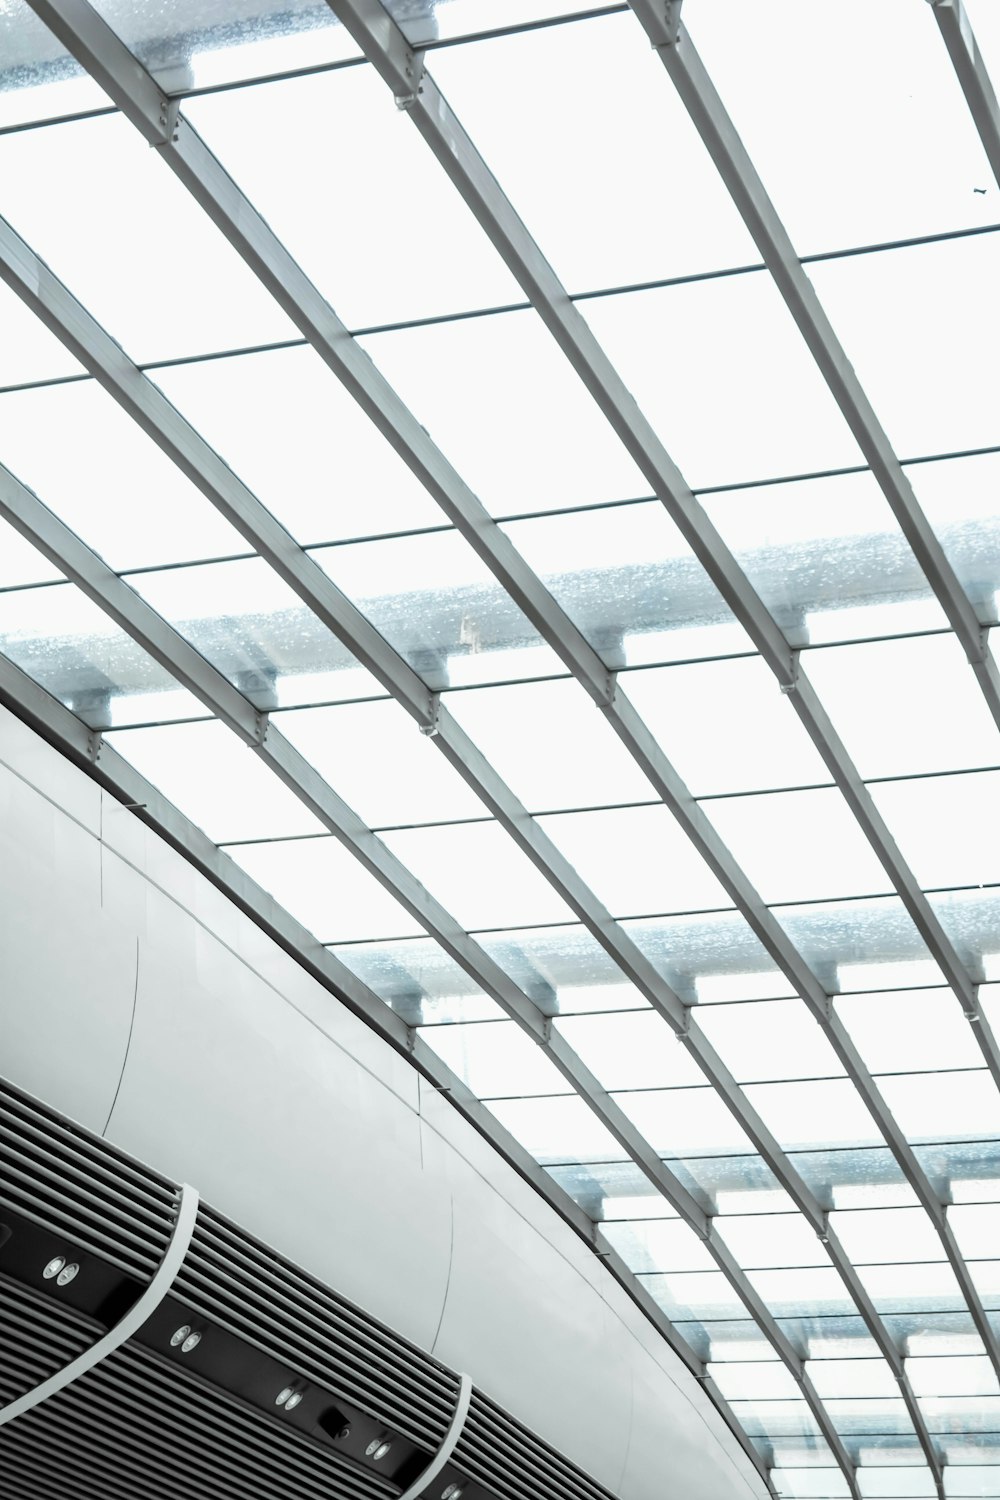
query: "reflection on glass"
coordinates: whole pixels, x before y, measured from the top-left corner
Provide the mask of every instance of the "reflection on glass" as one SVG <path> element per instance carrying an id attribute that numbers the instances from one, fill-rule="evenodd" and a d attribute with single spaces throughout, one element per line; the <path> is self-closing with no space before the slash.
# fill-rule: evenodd
<path id="1" fill-rule="evenodd" d="M 701 503 L 753 585 L 793 645 L 802 646 L 945 627 L 947 621 L 872 474 L 867 471 L 703 495 Z"/>
<path id="2" fill-rule="evenodd" d="M 311 555 L 425 681 L 436 690 L 564 671 L 559 660 L 458 532 L 446 531 L 317 549 Z"/>
<path id="3" fill-rule="evenodd" d="M 100 87 L 72 58 L 24 0 L 7 0 L 0 15 L 0 57 L 4 58 L 0 76 L 0 128 L 49 119 L 78 110 L 106 106 L 107 99 Z"/>
<path id="4" fill-rule="evenodd" d="M 353 942 L 333 949 L 334 955 L 410 1024 L 415 1026 L 448 1025 L 465 1022 L 503 1020 L 506 1014 L 430 937 L 383 943 Z"/>
<path id="5" fill-rule="evenodd" d="M 67 583 L 40 588 L 20 589 L 0 593 L 0 651 L 92 728 L 104 729 L 123 724 L 204 715 L 202 705 L 74 585 Z"/>

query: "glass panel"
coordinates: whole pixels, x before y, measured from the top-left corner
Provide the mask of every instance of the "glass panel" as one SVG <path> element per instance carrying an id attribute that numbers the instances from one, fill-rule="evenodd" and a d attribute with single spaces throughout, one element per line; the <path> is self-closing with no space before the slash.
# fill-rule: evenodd
<path id="1" fill-rule="evenodd" d="M 689 482 L 696 488 L 764 479 L 855 464 L 859 457 L 855 443 L 770 278 L 754 273 L 605 298 L 580 305 L 589 323 Z"/>
<path id="2" fill-rule="evenodd" d="M 1000 1308 L 1000 1261 L 991 1260 L 987 1261 L 973 1261 L 969 1263 L 971 1275 L 985 1306 L 992 1309 Z M 996 1332 L 996 1320 L 990 1319 L 994 1326 Z"/>
<path id="3" fill-rule="evenodd" d="M 382 692 L 376 681 L 263 560 L 256 558 L 132 575 L 128 582 L 260 709 Z"/>
<path id="4" fill-rule="evenodd" d="M 202 706 L 162 667 L 71 583 L 0 593 L 0 649 L 27 674 L 94 728 L 203 714 Z"/>
<path id="5" fill-rule="evenodd" d="M 701 1272 L 697 1273 L 678 1273 L 643 1276 L 642 1283 L 665 1313 L 674 1321 L 685 1318 L 709 1319 L 724 1318 L 746 1318 L 746 1308 L 721 1272 Z"/>
<path id="6" fill-rule="evenodd" d="M 102 90 L 69 56 L 53 34 L 22 0 L 6 0 L 0 18 L 0 57 L 4 59 L 0 79 L 0 128 L 54 117 L 77 110 L 104 106 L 108 102 Z"/>
<path id="7" fill-rule="evenodd" d="M 941 983 L 941 971 L 929 957 L 924 943 L 898 897 L 778 908 L 774 913 L 827 991 L 855 991 Z"/>
<path id="8" fill-rule="evenodd" d="M 442 512 L 313 349 L 298 346 L 154 370 L 152 378 L 273 514 L 305 545 L 442 523 Z"/>
<path id="9" fill-rule="evenodd" d="M 920 1397 L 931 1396 L 994 1395 L 1000 1394 L 997 1375 L 987 1357 L 963 1357 L 909 1358 L 906 1363 L 906 1371 L 915 1393 Z"/>
<path id="10" fill-rule="evenodd" d="M 714 1268 L 714 1261 L 703 1243 L 687 1225 L 679 1220 L 654 1220 L 626 1223 L 606 1223 L 603 1227 L 605 1235 L 633 1271 L 640 1273 L 710 1271 Z"/>
<path id="11" fill-rule="evenodd" d="M 827 1209 L 907 1206 L 916 1202 L 915 1195 L 888 1149 L 877 1147 L 864 1149 L 836 1149 L 791 1153 L 791 1163 Z"/>
<path id="12" fill-rule="evenodd" d="M 830 782 L 829 774 L 785 697 L 778 691 L 772 674 L 759 657 L 753 656 L 630 673 L 623 683 L 628 695 L 658 739 L 694 796 Z M 739 724 L 739 735 L 733 734 L 733 724 Z"/>
<path id="13" fill-rule="evenodd" d="M 506 515 L 648 495 L 649 488 L 535 313 L 531 311 L 376 334 L 360 342 L 491 512 Z"/>
<path id="14" fill-rule="evenodd" d="M 145 362 L 295 337 L 298 331 L 182 185 L 123 117 L 112 114 L 0 136 L 0 167 L 4 182 L 4 216 L 135 359 Z M 67 223 L 78 227 L 67 235 Z"/>
<path id="15" fill-rule="evenodd" d="M 63 575 L 40 554 L 31 543 L 22 538 L 6 520 L 0 520 L 0 590 L 53 581 L 63 581 Z"/>
<path id="16" fill-rule="evenodd" d="M 625 981 L 621 971 L 583 926 L 557 927 L 480 934 L 480 944 L 547 1015 L 648 1008 L 648 1002 Z"/>
<path id="17" fill-rule="evenodd" d="M 984 816 L 989 808 L 996 805 L 1000 784 L 1000 772 L 986 772 L 973 775 L 945 776 L 879 784 L 872 788 L 872 796 L 918 881 L 925 889 L 953 885 L 984 885 L 996 882 L 1000 874 L 1000 858 Z"/>
<path id="18" fill-rule="evenodd" d="M 724 908 L 731 905 L 730 899 L 665 806 L 653 806 L 558 815 L 539 819 L 541 826 L 614 916 L 629 917 L 675 911 Z"/>
<path id="19" fill-rule="evenodd" d="M 551 262 L 572 291 L 756 262 L 759 258 L 680 101 L 665 81 L 660 61 L 629 17 L 615 16 L 445 51 L 433 58 L 434 75 Z M 594 110 L 577 85 L 582 77 L 602 78 L 602 109 Z M 517 77 L 518 129 L 511 130 L 509 84 Z M 665 185 L 662 141 L 670 140 L 669 192 Z"/>
<path id="20" fill-rule="evenodd" d="M 927 1468 L 911 1467 L 873 1467 L 865 1466 L 856 1471 L 863 1500 L 890 1500 L 907 1500 L 911 1497 L 936 1497 L 937 1491 L 933 1474 Z"/>
<path id="21" fill-rule="evenodd" d="M 449 710 L 528 809 L 538 811 L 653 799 L 655 795 L 648 781 L 584 691 L 573 680 L 560 680 L 454 693 L 447 698 Z"/>
<path id="22" fill-rule="evenodd" d="M 944 1201 L 965 1202 L 991 1201 L 1000 1198 L 1000 1139 L 982 1141 L 941 1143 L 917 1147 L 915 1154 L 935 1186 L 935 1190 Z"/>
<path id="23" fill-rule="evenodd" d="M 748 1401 L 732 1402 L 732 1410 L 746 1431 L 751 1434 L 769 1437 L 819 1433 L 819 1427 L 804 1400 L 753 1403 Z"/>
<path id="24" fill-rule="evenodd" d="M 761 1400 L 783 1399 L 795 1399 L 798 1395 L 798 1388 L 790 1372 L 778 1361 L 763 1362 L 713 1363 L 708 1372 L 727 1400 L 746 1398 Z M 817 1493 L 830 1493 L 824 1490 Z"/>
<path id="25" fill-rule="evenodd" d="M 684 1046 L 678 1042 L 666 1021 L 660 1015 L 645 1011 L 631 1011 L 608 1015 L 581 1016 L 557 1021 L 556 1028 L 605 1088 L 619 1090 L 701 1085 L 704 1081 L 702 1072 Z"/>
<path id="26" fill-rule="evenodd" d="M 887 889 L 888 878 L 838 790 L 831 788 L 708 801 L 702 807 L 766 903 L 815 900 L 881 892 Z"/>
<path id="27" fill-rule="evenodd" d="M 6 285 L 0 287 L 0 321 L 4 329 L 4 339 L 0 349 L 0 388 L 40 380 L 62 378 L 82 374 L 82 366 Z M 10 96 L 2 91 L 3 74 L 0 74 L 0 118 L 5 102 Z M 4 25 L 5 16 L 0 12 L 0 27 Z"/>
<path id="28" fill-rule="evenodd" d="M 1000 973 L 1000 902 L 996 888 L 934 895 L 930 897 L 931 906 L 966 967 L 975 978 L 996 979 Z"/>
<path id="29" fill-rule="evenodd" d="M 704 495 L 701 501 L 751 582 L 794 645 L 798 646 L 942 627 L 948 623 L 872 474 L 868 471 Z"/>
<path id="30" fill-rule="evenodd" d="M 830 1223 L 850 1259 L 857 1264 L 891 1262 L 936 1261 L 942 1257 L 941 1242 L 928 1216 L 922 1208 L 881 1208 L 868 1210 L 836 1211 L 830 1215 Z"/>
<path id="31" fill-rule="evenodd" d="M 831 1359 L 859 1360 L 876 1358 L 880 1352 L 861 1318 L 857 1316 L 822 1315 L 780 1320 L 780 1325 L 800 1353 L 814 1362 Z"/>
<path id="32" fill-rule="evenodd" d="M 917 1140 L 950 1139 L 954 1137 L 1000 1136 L 1000 1094 L 986 1069 L 974 1071 L 958 1071 L 950 1073 L 884 1076 L 879 1079 L 879 1086 L 896 1119 L 909 1138 Z"/>
<path id="33" fill-rule="evenodd" d="M 918 1402 L 925 1415 L 930 1432 L 956 1432 L 972 1434 L 982 1432 L 995 1434 L 1000 1432 L 1000 1397 L 975 1396 L 954 1399 L 942 1398 L 923 1398 Z"/>
<path id="34" fill-rule="evenodd" d="M 779 1363 L 777 1355 L 753 1321 L 744 1319 L 740 1321 L 691 1322 L 674 1324 L 703 1361 L 713 1360 L 731 1364 L 743 1361 Z"/>
<path id="35" fill-rule="evenodd" d="M 701 1029 L 739 1082 L 839 1076 L 843 1070 L 817 1022 L 811 1016 L 801 1000 L 787 1000 L 700 1007 L 691 1024 Z"/>
<path id="36" fill-rule="evenodd" d="M 744 1092 L 784 1148 L 791 1149 L 837 1144 L 852 1145 L 868 1145 L 881 1140 L 873 1121 L 851 1082 L 845 1078 L 810 1082 L 775 1083 L 748 1085 Z"/>
<path id="37" fill-rule="evenodd" d="M 617 1220 L 634 1218 L 675 1217 L 674 1212 L 635 1163 L 629 1162 L 600 1163 L 583 1166 L 565 1166 L 548 1168 L 549 1173 L 562 1188 L 596 1220 Z"/>
<path id="38" fill-rule="evenodd" d="M 1000 1494 L 1000 1465 L 995 1458 L 992 1463 L 976 1466 L 971 1463 L 949 1464 L 944 1472 L 945 1494 L 948 1500 L 962 1500 L 966 1497 L 988 1497 L 993 1500 Z"/>
<path id="39" fill-rule="evenodd" d="M 247 552 L 246 542 L 96 382 L 88 381 L 6 394 L 0 397 L 0 459 L 114 569 L 169 564 L 210 556 Z"/>
<path id="40" fill-rule="evenodd" d="M 730 1156 L 718 1154 L 669 1160 L 670 1169 L 712 1214 L 738 1214 L 779 1213 L 793 1210 L 795 1205 L 760 1156 L 749 1152 Z"/>
<path id="41" fill-rule="evenodd" d="M 946 635 L 864 644 L 810 652 L 808 673 L 862 777 L 899 776 L 1000 765 L 1000 737 L 954 635 Z"/>
<path id="42" fill-rule="evenodd" d="M 983 378 L 982 353 L 1000 331 L 991 291 L 1000 272 L 1000 234 L 986 234 L 810 265 L 811 277 L 857 373 L 898 454 L 905 457 L 962 450 L 992 444 L 996 438 L 995 406 L 990 397 L 991 381 Z M 946 390 L 934 390 L 931 383 L 943 368 L 951 372 Z M 993 219 L 1000 202 L 994 192 Z"/>
<path id="43" fill-rule="evenodd" d="M 619 668 L 753 650 L 752 642 L 735 619 L 659 501 L 645 501 L 504 522 L 502 528 L 610 668 Z"/>
<path id="44" fill-rule="evenodd" d="M 555 653 L 542 643 L 538 633 L 460 535 L 447 531 L 319 549 L 311 555 L 420 675 L 435 689 L 564 671 Z"/>
<path id="45" fill-rule="evenodd" d="M 966 1304 L 950 1266 L 943 1262 L 901 1265 L 867 1266 L 859 1267 L 859 1276 L 879 1313 L 913 1314 L 925 1308 L 935 1312 L 962 1312 Z"/>
<path id="46" fill-rule="evenodd" d="M 837 997 L 834 1009 L 848 1029 L 867 1067 L 874 1072 L 918 1071 L 976 1067 L 981 1061 L 981 1055 L 972 1032 L 950 990 L 941 988 L 921 991 L 869 993 Z"/>
<path id="47" fill-rule="evenodd" d="M 948 1218 L 962 1253 L 966 1258 L 985 1259 L 995 1254 L 1000 1243 L 1000 1203 L 954 1204 L 948 1207 Z"/>
<path id="48" fill-rule="evenodd" d="M 768 14 L 782 47 L 771 47 L 739 0 L 706 0 L 689 22 L 692 35 L 800 253 L 993 221 L 998 216 L 991 176 L 934 24 L 904 0 L 885 0 L 865 13 L 864 45 L 848 32 L 829 37 L 819 10 L 782 0 Z M 850 121 L 835 124 L 845 96 L 851 99 Z M 991 190 L 988 197 L 973 195 L 974 186 Z M 790 119 L 797 121 L 794 133 L 781 126 Z"/>
<path id="49" fill-rule="evenodd" d="M 982 620 L 995 620 L 997 616 L 996 592 L 1000 581 L 1000 452 L 940 461 L 908 465 L 907 474 L 917 497 Z"/>
<path id="50" fill-rule="evenodd" d="M 387 832 L 383 840 L 465 929 L 509 927 L 530 922 L 563 922 L 570 914 L 566 904 L 497 823 L 489 822 Z M 469 871 L 476 872 L 476 879 L 470 882 Z"/>
<path id="51" fill-rule="evenodd" d="M 267 838 L 323 832 L 323 825 L 234 733 L 214 721 L 138 729 L 107 736 L 111 744 L 169 799 L 215 840 Z M 294 843 L 295 850 L 306 846 Z"/>
<path id="52" fill-rule="evenodd" d="M 789 982 L 780 974 L 743 917 L 735 911 L 624 923 L 630 935 L 686 1002 L 712 1003 L 789 994 Z"/>
<path id="53" fill-rule="evenodd" d="M 905 1315 L 889 1315 L 883 1319 L 898 1348 L 907 1356 L 936 1357 L 982 1353 L 983 1345 L 968 1312 L 926 1312 Z"/>
<path id="54" fill-rule="evenodd" d="M 793 1500 L 833 1500 L 837 1497 L 846 1497 L 850 1494 L 846 1478 L 840 1470 L 836 1469 L 784 1467 L 772 1470 L 770 1477 L 778 1495 Z"/>
<path id="55" fill-rule="evenodd" d="M 302 267 L 350 327 L 357 328 L 523 300 L 523 294 L 436 161 L 374 68 L 358 67 L 330 71 L 187 101 L 184 111 Z M 345 207 L 349 204 L 350 230 L 345 233 Z"/>
<path id="56" fill-rule="evenodd" d="M 874 1398 L 897 1397 L 899 1388 L 892 1372 L 884 1359 L 857 1358 L 835 1359 L 811 1359 L 808 1363 L 807 1372 L 821 1398 Z"/>
<path id="57" fill-rule="evenodd" d="M 829 1255 L 801 1213 L 740 1216 L 734 1215 L 719 1219 L 715 1227 L 743 1269 L 769 1269 L 779 1267 L 825 1266 L 829 1264 Z"/>
<path id="58" fill-rule="evenodd" d="M 485 806 L 395 700 L 382 699 L 326 708 L 306 709 L 277 713 L 272 721 L 368 825 L 375 826 L 488 816 Z"/>
<path id="59" fill-rule="evenodd" d="M 567 1095 L 519 1100 L 495 1100 L 488 1107 L 502 1125 L 542 1164 L 596 1161 L 604 1162 L 622 1158 L 624 1153 L 615 1140 L 580 1097 Z"/>
<path id="60" fill-rule="evenodd" d="M 475 1021 L 504 1019 L 505 1014 L 432 939 L 421 938 L 404 942 L 380 944 L 353 943 L 333 950 L 333 954 L 411 1025 L 446 1024 Z"/>
<path id="61" fill-rule="evenodd" d="M 361 941 L 381 937 L 408 936 L 421 931 L 417 923 L 335 838 L 243 845 L 228 850 L 231 858 L 322 941 Z"/>
<path id="62" fill-rule="evenodd" d="M 694 1088 L 629 1092 L 615 1095 L 617 1103 L 661 1156 L 688 1156 L 724 1153 L 753 1152 L 749 1140 L 713 1089 L 700 1087 Z"/>
<path id="63" fill-rule="evenodd" d="M 512 1022 L 504 1022 L 441 1026 L 424 1029 L 420 1034 L 430 1047 L 480 1098 L 562 1094 L 568 1091 L 567 1083 L 541 1049 Z"/>

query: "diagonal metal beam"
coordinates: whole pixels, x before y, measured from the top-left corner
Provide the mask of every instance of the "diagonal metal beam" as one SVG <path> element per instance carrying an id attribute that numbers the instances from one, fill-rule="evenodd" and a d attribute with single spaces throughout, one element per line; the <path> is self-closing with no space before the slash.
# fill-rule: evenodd
<path id="1" fill-rule="evenodd" d="M 349 335 L 216 161 L 113 34 L 82 0 L 39 0 L 38 8 L 166 159 L 292 316 L 322 356 L 430 490 L 500 580 L 611 719 L 629 749 L 655 784 L 676 775 L 658 752 L 650 761 L 645 742 L 652 740 L 621 693 L 616 700 L 611 679 L 598 658 L 403 405 L 352 342 Z M 787 1159 L 753 1112 L 698 1028 L 679 1024 L 680 1004 L 636 949 L 586 892 L 581 895 L 575 874 L 546 839 L 539 843 L 537 827 L 451 720 L 438 721 L 438 744 L 636 985 L 687 1040 L 700 1065 L 825 1242 L 823 1209 L 791 1171 Z M 832 1258 L 894 1369 L 899 1359 L 847 1258 L 833 1240 Z M 674 799 L 660 790 L 683 825 L 690 815 L 711 828 L 683 787 Z M 769 948 L 790 944 L 752 891 L 751 898 L 763 914 Z M 911 1154 L 903 1169 L 922 1176 Z M 872 1085 L 881 1113 L 895 1127 Z M 701 830 L 687 830 L 699 845 Z M 809 970 L 806 989 L 817 986 Z M 923 1180 L 928 1203 L 932 1197 L 929 1183 Z M 823 995 L 824 1021 L 830 1005 Z"/>
<path id="2" fill-rule="evenodd" d="M 102 744 L 98 735 L 4 656 L 0 655 L 0 702 L 101 784 L 184 856 L 328 990 L 399 1053 L 408 1056 L 435 1093 L 445 1094 L 450 1102 L 594 1252 L 709 1395 L 763 1481 L 771 1488 L 767 1468 L 724 1398 L 707 1375 L 705 1366 L 592 1219 L 500 1124 L 498 1120 L 430 1048 L 426 1042 L 326 948 L 321 945 L 197 827 L 186 818 L 109 745 Z"/>
<path id="3" fill-rule="evenodd" d="M 760 652 L 795 708 L 922 937 L 970 1019 L 988 1067 L 1000 1085 L 1000 1050 L 985 1020 L 973 984 L 942 924 L 918 885 L 806 677 L 798 657 L 703 510 L 651 426 L 425 68 L 378 0 L 327 0 L 394 93 L 518 281 L 575 370 Z"/>
<path id="4" fill-rule="evenodd" d="M 972 26 L 962 0 L 929 0 L 938 26 L 994 175 L 1000 186 L 1000 108 L 992 81 L 979 49 Z"/>

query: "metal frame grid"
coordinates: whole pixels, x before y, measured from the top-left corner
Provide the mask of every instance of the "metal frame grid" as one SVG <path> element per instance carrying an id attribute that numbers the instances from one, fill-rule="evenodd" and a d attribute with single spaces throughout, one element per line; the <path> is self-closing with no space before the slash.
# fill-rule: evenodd
<path id="1" fill-rule="evenodd" d="M 611 671 L 178 109 L 87 0 L 29 0 L 36 13 L 174 172 L 595 704 L 792 989 L 816 1020 L 939 1239 L 994 1372 L 1000 1377 L 1000 1342 L 947 1216 L 946 1206 L 832 1004 L 832 997 L 727 847 Z M 830 1222 L 829 1213 L 710 1042 L 693 1011 L 619 923 L 481 753 L 434 691 L 272 515 L 10 226 L 0 221 L 0 276 L 418 724 L 641 996 L 668 1024 L 824 1247 L 852 1305 L 892 1372 L 935 1491 L 947 1495 L 942 1459 L 900 1348 Z M 954 992 L 995 1082 L 1000 1084 L 1000 1053 L 978 996 L 978 986 L 908 865 L 791 645 L 666 450 L 428 72 L 425 55 L 409 43 L 378 0 L 331 0 L 331 8 L 405 110 L 786 695 L 946 981 Z M 670 1207 L 697 1237 L 791 1375 L 851 1494 L 863 1500 L 856 1468 L 833 1415 L 815 1389 L 805 1359 L 714 1225 L 713 1218 L 562 1036 L 536 1002 L 427 890 L 261 710 L 6 469 L 0 468 L 0 514 L 200 702 L 238 735 L 440 946 L 542 1051 Z M 678 0 L 632 0 L 636 20 L 644 27 L 963 649 L 995 721 L 1000 724 L 1000 678 L 981 622 L 919 503 L 681 20 Z M 99 735 L 3 661 L 2 697 L 127 801 L 144 803 L 144 815 L 397 1047 L 404 1049 L 594 1247 L 701 1381 L 769 1484 L 767 1467 L 706 1368 L 592 1221 L 499 1125 L 418 1036 L 145 782 Z M 1000 161 L 997 103 L 959 0 L 933 0 L 934 12 L 994 170 Z"/>

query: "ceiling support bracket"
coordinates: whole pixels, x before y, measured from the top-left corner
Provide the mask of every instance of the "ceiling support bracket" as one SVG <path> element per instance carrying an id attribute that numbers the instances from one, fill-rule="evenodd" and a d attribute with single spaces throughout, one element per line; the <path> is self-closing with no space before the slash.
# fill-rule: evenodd
<path id="1" fill-rule="evenodd" d="M 61 1369 L 40 1384 L 0 1409 L 0 1427 L 23 1414 L 65 1388 L 97 1365 L 135 1334 L 161 1303 L 169 1291 L 189 1248 L 197 1217 L 199 1196 L 197 1190 L 187 1185 L 180 1186 L 173 1230 L 164 1255 L 152 1279 L 129 1311 L 95 1343 Z"/>

